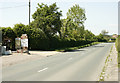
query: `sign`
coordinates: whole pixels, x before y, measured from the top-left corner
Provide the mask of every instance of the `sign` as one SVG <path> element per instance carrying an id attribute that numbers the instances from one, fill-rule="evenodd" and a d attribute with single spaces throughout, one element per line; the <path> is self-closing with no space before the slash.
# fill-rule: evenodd
<path id="1" fill-rule="evenodd" d="M 22 38 L 15 38 L 15 47 L 16 49 L 20 49 L 21 47 L 21 41 L 20 43 L 21 39 Z"/>
<path id="2" fill-rule="evenodd" d="M 22 34 L 21 39 L 21 47 L 27 47 L 28 49 L 28 39 L 27 34 Z"/>
<path id="3" fill-rule="evenodd" d="M 28 39 L 21 39 L 21 47 L 28 47 Z"/>

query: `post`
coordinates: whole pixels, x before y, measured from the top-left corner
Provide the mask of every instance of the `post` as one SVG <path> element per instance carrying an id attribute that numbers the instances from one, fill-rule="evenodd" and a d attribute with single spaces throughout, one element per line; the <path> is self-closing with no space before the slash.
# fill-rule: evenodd
<path id="1" fill-rule="evenodd" d="M 30 0 L 29 1 L 29 27 L 30 25 L 30 9 L 31 5 Z M 30 54 L 29 52 L 29 48 L 27 46 L 27 53 Z"/>
<path id="2" fill-rule="evenodd" d="M 30 0 L 29 1 L 29 26 L 30 24 Z"/>

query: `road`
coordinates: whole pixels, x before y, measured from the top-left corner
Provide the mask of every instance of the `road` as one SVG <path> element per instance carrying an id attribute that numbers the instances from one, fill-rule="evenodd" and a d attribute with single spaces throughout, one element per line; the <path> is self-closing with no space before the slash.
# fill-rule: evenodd
<path id="1" fill-rule="evenodd" d="M 18 64 L 13 65 L 8 67 L 4 67 L 2 73 L 3 77 L 2 80 L 5 81 L 98 81 L 98 79 L 104 65 L 104 62 L 106 58 L 110 51 L 111 47 L 114 44 L 112 43 L 102 43 L 97 45 L 96 45 L 80 49 L 74 51 L 59 53 L 61 54 L 56 54 L 56 55 L 40 59 L 34 60 L 30 62 L 25 62 Z"/>

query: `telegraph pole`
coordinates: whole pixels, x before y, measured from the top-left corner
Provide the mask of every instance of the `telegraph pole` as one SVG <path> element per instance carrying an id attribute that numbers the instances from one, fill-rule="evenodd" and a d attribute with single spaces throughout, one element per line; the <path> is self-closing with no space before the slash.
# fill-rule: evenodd
<path id="1" fill-rule="evenodd" d="M 29 1 L 29 26 L 30 24 L 30 9 L 31 5 L 30 4 L 30 0 Z"/>
<path id="2" fill-rule="evenodd" d="M 30 6 L 31 8 L 30 0 L 29 1 L 29 27 L 30 25 Z M 30 56 L 29 49 L 29 48 L 27 48 L 27 52 Z"/>

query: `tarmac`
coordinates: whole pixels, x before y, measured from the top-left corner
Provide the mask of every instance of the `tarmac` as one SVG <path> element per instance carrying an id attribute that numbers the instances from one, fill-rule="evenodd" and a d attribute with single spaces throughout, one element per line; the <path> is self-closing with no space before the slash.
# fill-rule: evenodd
<path id="1" fill-rule="evenodd" d="M 2 58 L 2 67 L 4 67 L 12 65 L 19 63 L 21 63 L 25 61 L 29 61 L 34 60 L 40 58 L 48 57 L 54 55 L 58 53 L 59 53 L 61 52 L 51 51 L 29 51 L 30 55 L 26 53 L 17 53 L 15 50 L 14 52 L 13 50 L 12 55 L 4 55 L 0 58 Z"/>

